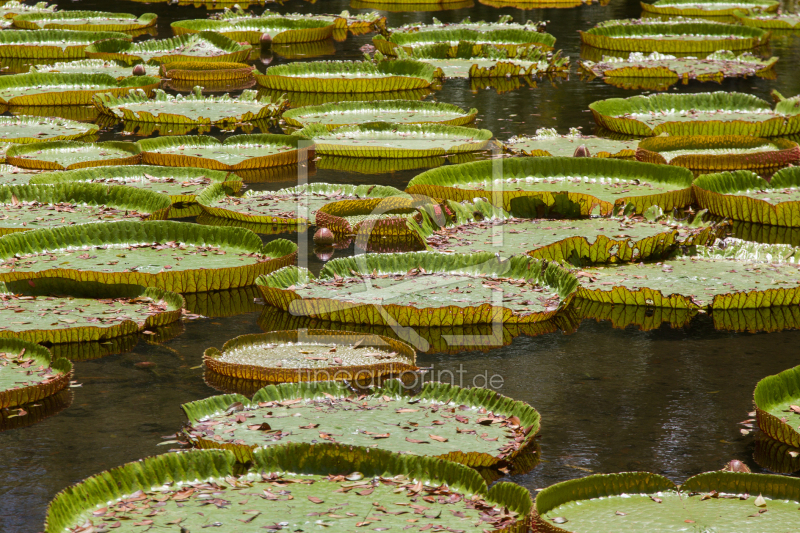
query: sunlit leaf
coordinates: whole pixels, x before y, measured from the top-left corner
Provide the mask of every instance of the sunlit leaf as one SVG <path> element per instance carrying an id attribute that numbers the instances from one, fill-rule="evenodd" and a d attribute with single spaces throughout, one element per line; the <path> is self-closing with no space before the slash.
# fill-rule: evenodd
<path id="1" fill-rule="evenodd" d="M 242 19 L 211 20 L 207 19 L 179 20 L 171 24 L 172 31 L 176 35 L 192 34 L 206 31 L 219 33 L 237 42 L 247 42 L 254 45 L 259 45 L 262 35 L 266 34 L 271 37 L 273 45 L 291 43 L 304 43 L 329 39 L 333 33 L 334 27 L 333 21 L 321 20 L 313 18 L 291 19 L 277 16 Z"/>
<path id="2" fill-rule="evenodd" d="M 16 15 L 13 20 L 15 26 L 27 30 L 50 29 L 101 32 L 127 32 L 144 29 L 155 25 L 158 17 L 153 13 L 146 13 L 138 17 L 129 13 L 116 13 L 97 11 L 65 10 L 53 13 L 27 13 Z"/>
<path id="3" fill-rule="evenodd" d="M 798 426 L 800 422 L 800 367 L 795 367 L 775 375 L 769 376 L 759 381 L 755 389 L 754 396 L 758 426 L 767 436 L 794 447 L 800 447 L 800 430 Z"/>
<path id="4" fill-rule="evenodd" d="M 3 410 L 42 400 L 57 393 L 67 387 L 72 376 L 72 364 L 65 359 L 55 359 L 47 349 L 40 345 L 15 339 L 0 338 L 0 407 Z M 9 302 L 3 302 L 4 307 Z"/>
<path id="5" fill-rule="evenodd" d="M 118 39 L 113 39 L 96 43 L 85 48 L 86 57 L 110 60 L 119 60 L 130 64 L 139 61 L 154 64 L 166 63 L 180 61 L 196 61 L 243 62 L 248 58 L 252 49 L 251 45 L 242 45 L 220 34 L 212 32 L 199 32 L 201 33 L 184 35 L 162 40 L 153 40 L 134 43 Z"/>
<path id="6" fill-rule="evenodd" d="M 382 121 L 398 124 L 412 124 L 435 123 L 457 126 L 462 126 L 474 121 L 478 110 L 473 108 L 467 111 L 458 106 L 446 103 L 405 100 L 387 100 L 375 102 L 350 102 L 302 107 L 291 109 L 283 113 L 282 118 L 290 125 L 300 128 L 312 124 L 322 124 L 331 129 L 343 126 Z"/>

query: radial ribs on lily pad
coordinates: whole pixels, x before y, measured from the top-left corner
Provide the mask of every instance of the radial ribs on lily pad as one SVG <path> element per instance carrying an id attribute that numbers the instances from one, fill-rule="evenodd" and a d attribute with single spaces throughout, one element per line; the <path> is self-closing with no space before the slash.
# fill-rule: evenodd
<path id="1" fill-rule="evenodd" d="M 40 345 L 15 339 L 0 338 L 0 410 L 42 400 L 57 393 L 67 387 L 72 376 L 72 363 L 65 359 L 54 359 L 49 350 Z"/>
<path id="2" fill-rule="evenodd" d="M 800 392 L 800 367 L 794 367 L 778 374 L 769 376 L 758 382 L 754 392 L 754 396 L 758 426 L 767 436 L 794 447 L 800 447 Z"/>
<path id="3" fill-rule="evenodd" d="M 155 40 L 133 43 L 117 39 L 113 39 L 96 43 L 86 48 L 86 57 L 110 60 L 118 60 L 131 64 L 135 62 L 156 63 L 156 64 L 180 61 L 227 62 L 241 63 L 248 58 L 252 49 L 250 45 L 242 45 L 220 34 L 212 32 L 201 32 L 197 34 L 189 34 L 162 40 Z"/>

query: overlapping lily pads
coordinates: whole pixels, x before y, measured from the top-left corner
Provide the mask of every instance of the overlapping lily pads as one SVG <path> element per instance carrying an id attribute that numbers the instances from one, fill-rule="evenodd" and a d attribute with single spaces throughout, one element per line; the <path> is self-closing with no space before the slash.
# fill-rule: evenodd
<path id="1" fill-rule="evenodd" d="M 576 274 L 582 282 L 575 296 L 585 299 L 607 303 L 657 307 L 716 309 L 753 309 L 763 307 L 799 305 L 800 301 L 800 287 L 796 282 L 800 265 L 797 260 L 800 255 L 797 249 L 783 245 L 765 245 L 732 239 L 723 247 L 696 246 L 685 253 L 661 262 L 586 268 Z"/>
<path id="2" fill-rule="evenodd" d="M 405 392 L 401 381 L 391 380 L 354 403 L 348 386 L 337 383 L 288 384 L 263 388 L 250 400 L 240 395 L 217 396 L 182 405 L 190 423 L 183 432 L 195 447 L 210 449 L 218 448 L 231 450 L 240 462 L 252 461 L 254 449 L 294 442 L 318 441 L 320 433 L 339 437 L 333 439 L 339 444 L 369 447 L 418 456 L 432 456 L 464 464 L 471 467 L 487 467 L 512 459 L 532 443 L 539 429 L 539 413 L 528 404 L 513 400 L 486 389 L 466 389 L 441 383 L 428 383 L 416 394 Z M 235 403 L 243 405 L 241 410 L 229 411 L 229 406 Z M 353 334 L 349 337 L 369 340 L 369 336 Z M 237 423 L 243 414 L 246 423 Z M 376 351 L 359 347 L 358 351 Z"/>
<path id="3" fill-rule="evenodd" d="M 300 315 L 345 323 L 410 326 L 454 326 L 497 322 L 533 323 L 554 318 L 565 305 L 578 282 L 575 277 L 554 263 L 517 256 L 504 261 L 489 253 L 469 254 L 441 254 L 430 251 L 392 254 L 379 254 L 337 259 L 326 263 L 317 279 L 306 270 L 295 267 L 285 268 L 258 279 L 256 283 L 267 304 Z"/>
<path id="4" fill-rule="evenodd" d="M 138 165 L 115 167 L 104 167 L 46 173 L 39 174 L 30 179 L 32 184 L 83 183 L 92 183 L 106 185 L 117 185 L 139 189 L 169 196 L 172 203 L 169 213 L 170 217 L 175 218 L 198 215 L 201 211 L 195 197 L 215 183 L 231 192 L 238 192 L 242 185 L 241 178 L 231 173 L 195 168 L 180 168 Z"/>
<path id="5" fill-rule="evenodd" d="M 680 136 L 668 137 L 660 136 L 647 138 L 641 141 L 636 151 L 636 160 L 653 163 L 675 165 L 702 172 L 726 170 L 751 169 L 776 169 L 793 163 L 800 159 L 800 146 L 795 142 L 780 138 L 766 139 L 742 136 Z"/>
<path id="6" fill-rule="evenodd" d="M 382 198 L 354 200 L 341 200 L 325 204 L 316 211 L 315 222 L 316 226 L 330 229 L 338 241 L 351 236 L 357 236 L 357 244 L 364 246 L 373 245 L 378 241 L 385 239 L 397 240 L 398 250 L 386 250 L 393 251 L 425 248 L 418 225 L 424 219 L 419 207 L 426 204 L 425 200 L 420 201 L 404 194 Z"/>
<path id="7" fill-rule="evenodd" d="M 127 32 L 141 30 L 155 25 L 158 17 L 153 13 L 146 13 L 138 17 L 129 13 L 117 13 L 97 11 L 78 11 L 66 10 L 52 13 L 27 13 L 16 15 L 13 19 L 15 26 L 27 30 L 51 29 L 100 32 Z"/>
<path id="8" fill-rule="evenodd" d="M 146 63 L 157 64 L 181 61 L 226 62 L 244 62 L 249 56 L 253 46 L 240 44 L 220 34 L 213 32 L 199 32 L 201 33 L 184 35 L 162 40 L 153 40 L 133 43 L 117 39 L 113 39 L 96 43 L 86 48 L 86 57 L 108 60 L 119 60 L 130 64 L 141 61 Z"/>
<path id="9" fill-rule="evenodd" d="M 609 130 L 630 135 L 651 136 L 665 132 L 671 135 L 744 135 L 762 137 L 782 136 L 800 133 L 800 109 L 797 98 L 783 99 L 777 103 L 774 109 L 764 100 L 748 94 L 732 92 L 715 92 L 688 94 L 658 94 L 625 98 L 614 98 L 596 101 L 589 105 L 596 122 Z"/>
<path id="10" fill-rule="evenodd" d="M 376 61 L 328 61 L 286 64 L 269 67 L 263 75 L 255 75 L 259 84 L 269 89 L 286 91 L 320 93 L 366 93 L 410 90 L 427 88 L 433 83 L 435 70 L 433 66 L 412 60 Z"/>
<path id="11" fill-rule="evenodd" d="M 405 343 L 381 336 L 337 331 L 315 330 L 293 330 L 241 336 L 226 342 L 221 351 L 212 347 L 205 351 L 203 358 L 206 368 L 211 372 L 237 379 L 256 380 L 274 383 L 289 383 L 321 381 L 355 381 L 361 383 L 378 382 L 385 378 L 418 371 L 415 362 L 416 352 Z"/>
<path id="12" fill-rule="evenodd" d="M 641 6 L 644 12 L 660 15 L 681 16 L 700 16 L 719 17 L 732 15 L 737 11 L 754 12 L 773 12 L 777 10 L 780 3 L 776 0 L 734 0 L 726 2 L 720 2 L 705 0 L 659 0 L 651 4 L 641 2 Z"/>
<path id="13" fill-rule="evenodd" d="M 72 365 L 67 359 L 54 359 L 49 351 L 40 345 L 8 338 L 0 338 L 0 406 L 3 410 L 32 402 L 36 402 L 53 395 L 66 388 L 72 375 Z"/>
<path id="14" fill-rule="evenodd" d="M 257 450 L 253 454 L 254 464 L 243 474 L 235 474 L 235 454 L 222 450 L 200 450 L 178 454 L 166 454 L 123 466 L 90 478 L 60 493 L 49 506 L 45 532 L 50 533 L 70 529 L 82 524 L 101 524 L 110 513 L 119 514 L 123 509 L 158 503 L 160 512 L 152 515 L 152 525 L 168 527 L 167 522 L 196 530 L 204 523 L 218 523 L 240 529 L 243 522 L 253 528 L 282 528 L 278 521 L 293 529 L 307 527 L 307 515 L 332 506 L 348 510 L 333 522 L 326 514 L 322 521 L 350 531 L 366 519 L 371 524 L 400 528 L 408 524 L 405 513 L 394 508 L 416 511 L 409 506 L 423 498 L 430 499 L 419 513 L 418 520 L 435 520 L 436 524 L 464 531 L 516 531 L 526 528 L 530 518 L 531 500 L 527 490 L 515 484 L 500 482 L 489 489 L 480 474 L 463 465 L 439 459 L 396 454 L 382 450 L 325 443 L 321 444 L 290 444 Z M 134 520 L 122 521 L 118 531 L 139 531 Z M 246 502 L 242 505 L 208 505 L 208 499 L 235 503 Z M 267 494 L 266 498 L 250 498 L 241 489 Z"/>
<path id="15" fill-rule="evenodd" d="M 96 184 L 68 183 L 53 186 L 45 185 L 11 185 L 0 188 L 0 205 L 3 213 L 0 217 L 0 235 L 43 228 L 54 228 L 94 222 L 105 222 L 115 220 L 161 220 L 167 218 L 171 203 L 166 196 L 155 192 L 138 190 L 130 188 L 111 188 Z"/>
<path id="16" fill-rule="evenodd" d="M 302 107 L 289 110 L 283 113 L 282 117 L 289 125 L 300 128 L 313 124 L 323 124 L 330 130 L 343 126 L 382 121 L 398 124 L 422 124 L 433 123 L 462 126 L 474 121 L 478 110 L 473 108 L 467 111 L 457 105 L 435 102 L 421 102 L 409 100 L 387 100 L 375 102 L 349 102 Z"/>
<path id="17" fill-rule="evenodd" d="M 770 37 L 769 32 L 753 27 L 696 22 L 637 24 L 610 24 L 600 25 L 587 31 L 580 31 L 582 43 L 601 49 L 632 52 L 693 53 L 709 53 L 722 50 L 736 51 L 752 49 L 766 44 Z"/>
<path id="18" fill-rule="evenodd" d="M 514 136 L 504 144 L 504 149 L 512 154 L 538 157 L 547 156 L 554 156 L 567 157 L 572 156 L 580 146 L 584 146 L 590 157 L 611 158 L 633 158 L 640 139 L 622 140 L 585 135 L 575 128 L 570 128 L 568 135 L 559 135 L 555 128 L 538 128 L 535 136 Z"/>
<path id="19" fill-rule="evenodd" d="M 8 236 L 0 242 L 0 280 L 39 279 L 52 276 L 115 283 L 132 283 L 179 292 L 197 292 L 225 289 L 252 285 L 257 277 L 294 263 L 297 245 L 281 238 L 264 245 L 256 234 L 243 229 L 205 226 L 176 222 L 158 221 L 154 222 L 112 222 L 37 230 Z M 110 187 L 112 192 L 119 187 Z"/>
<path id="20" fill-rule="evenodd" d="M 253 224 L 247 228 L 258 232 L 258 225 L 302 225 L 311 224 L 318 209 L 328 203 L 348 199 L 384 198 L 403 195 L 402 192 L 392 187 L 363 185 L 359 186 L 322 183 L 300 185 L 275 191 L 249 191 L 241 197 L 228 196 L 228 192 L 222 185 L 212 186 L 197 198 L 204 212 L 211 215 L 246 224 Z"/>
<path id="21" fill-rule="evenodd" d="M 95 104 L 104 114 L 113 116 L 124 121 L 187 125 L 210 125 L 230 129 L 240 123 L 272 119 L 278 117 L 287 104 L 283 99 L 275 102 L 268 98 L 259 98 L 257 92 L 250 90 L 242 92 L 238 98 L 233 98 L 226 94 L 219 97 L 203 96 L 201 87 L 195 87 L 193 94 L 186 96 L 172 96 L 159 89 L 154 90 L 155 96 L 153 100 L 143 91 L 132 91 L 126 96 L 119 97 L 107 94 L 99 94 L 94 97 Z"/>
<path id="22" fill-rule="evenodd" d="M 773 77 L 778 57 L 772 57 L 766 60 L 747 52 L 737 55 L 727 51 L 713 53 L 702 59 L 691 57 L 678 57 L 653 51 L 649 56 L 639 52 L 631 52 L 627 59 L 610 56 L 603 56 L 602 60 L 597 62 L 586 60 L 581 61 L 581 66 L 594 75 L 605 78 L 665 78 L 673 80 L 682 80 L 697 79 L 701 81 L 719 81 L 727 77 L 745 77 L 750 76 Z"/>
<path id="23" fill-rule="evenodd" d="M 649 221 L 641 217 L 628 218 L 596 218 L 572 220 L 520 219 L 485 219 L 464 224 L 450 225 L 439 229 L 426 239 L 428 243 L 435 251 L 451 253 L 493 252 L 503 257 L 526 253 L 531 257 L 580 264 L 586 262 L 599 263 L 653 260 L 667 256 L 681 246 L 713 244 L 716 239 L 726 236 L 727 228 L 725 224 L 702 223 L 698 217 L 693 225 L 667 218 L 656 221 Z"/>
<path id="24" fill-rule="evenodd" d="M 791 13 L 773 14 L 749 13 L 742 11 L 735 11 L 733 14 L 737 21 L 743 25 L 748 26 L 771 30 L 795 30 L 800 28 L 800 14 Z"/>
<path id="25" fill-rule="evenodd" d="M 1 116 L 0 121 L 0 143 L 26 144 L 47 141 L 56 141 L 82 139 L 95 134 L 100 129 L 96 125 L 77 122 L 72 120 L 44 117 L 16 116 Z"/>
<path id="26" fill-rule="evenodd" d="M 699 177 L 693 188 L 699 205 L 715 214 L 747 222 L 777 226 L 800 227 L 800 172 L 795 166 L 777 171 L 769 182 L 749 171 L 725 172 Z"/>
<path id="27" fill-rule="evenodd" d="M 184 300 L 179 294 L 142 286 L 116 283 L 108 285 L 91 281 L 77 281 L 55 277 L 48 277 L 42 279 L 0 283 L 0 313 L 4 318 L 0 327 L 0 338 L 12 338 L 35 343 L 47 342 L 52 344 L 77 343 L 110 339 L 160 327 L 180 320 Z"/>
<path id="28" fill-rule="evenodd" d="M 295 136 L 271 134 L 256 134 L 230 136 L 223 142 L 212 137 L 203 135 L 145 139 L 138 142 L 143 152 L 142 162 L 146 164 L 203 168 L 226 171 L 241 171 L 262 169 L 279 166 L 295 164 L 307 158 L 307 150 L 298 148 L 301 139 Z"/>
<path id="29" fill-rule="evenodd" d="M 493 134 L 488 130 L 438 124 L 398 124 L 386 122 L 376 122 L 350 126 L 343 126 L 331 131 L 328 127 L 321 124 L 312 124 L 295 133 L 298 137 L 313 140 L 315 153 L 321 155 L 355 157 L 378 158 L 430 157 L 484 150 L 488 145 Z"/>
<path id="30" fill-rule="evenodd" d="M 108 141 L 97 143 L 89 143 L 77 141 L 51 141 L 11 146 L 6 153 L 6 163 L 22 168 L 48 170 L 71 170 L 89 167 L 138 164 L 141 159 L 141 150 L 135 143 L 116 141 Z"/>
<path id="31" fill-rule="evenodd" d="M 46 1 L 37 2 L 33 5 L 24 3 L 17 0 L 11 0 L 4 3 L 0 8 L 0 17 L 7 19 L 12 19 L 18 15 L 30 13 L 53 13 L 57 10 L 57 5 L 49 5 Z"/>
<path id="32" fill-rule="evenodd" d="M 285 44 L 304 43 L 325 40 L 332 36 L 334 29 L 333 21 L 320 20 L 312 18 L 293 19 L 281 17 L 261 17 L 241 20 L 215 20 L 201 19 L 176 21 L 171 24 L 171 28 L 176 36 L 206 31 L 219 33 L 237 42 L 247 42 L 254 45 L 260 44 L 262 35 L 270 35 L 273 44 Z"/>
<path id="33" fill-rule="evenodd" d="M 794 521 L 800 496 L 800 480 L 783 476 L 719 471 L 700 474 L 689 479 L 679 486 L 663 476 L 642 472 L 594 475 L 555 484 L 537 494 L 534 512 L 534 529 L 553 533 L 572 532 L 588 533 L 596 530 L 598 523 L 612 530 L 625 533 L 646 530 L 719 530 L 753 533 L 769 530 L 783 530 Z"/>
<path id="34" fill-rule="evenodd" d="M 410 181 L 406 192 L 461 202 L 482 197 L 518 217 L 537 218 L 552 213 L 573 217 L 591 215 L 595 210 L 605 216 L 632 203 L 634 213 L 642 213 L 655 204 L 665 211 L 690 205 L 693 201 L 691 187 L 693 177 L 689 170 L 608 158 L 524 157 L 502 160 L 502 166 L 490 160 L 438 168 L 422 173 Z"/>
<path id="35" fill-rule="evenodd" d="M 0 33 L 0 57 L 39 59 L 78 59 L 86 57 L 85 48 L 90 45 L 107 40 L 130 44 L 131 37 L 120 32 L 55 30 L 5 30 Z"/>
<path id="36" fill-rule="evenodd" d="M 411 32 L 394 32 L 387 38 L 379 35 L 373 38 L 373 43 L 380 52 L 387 55 L 396 55 L 396 48 L 401 48 L 411 54 L 415 48 L 440 43 L 448 43 L 451 48 L 451 53 L 455 53 L 460 42 L 470 42 L 479 45 L 491 45 L 509 52 L 509 57 L 514 57 L 519 49 L 526 49 L 532 46 L 547 50 L 552 50 L 556 40 L 552 35 L 524 29 L 509 29 L 482 31 L 471 29 L 435 29 L 435 30 Z"/>
<path id="37" fill-rule="evenodd" d="M 90 59 L 77 60 L 79 61 L 60 62 L 50 65 L 39 65 L 35 66 L 36 71 L 42 73 L 97 74 L 107 74 L 119 81 L 134 76 L 133 69 L 135 68 L 123 62 L 114 60 Z M 159 76 L 159 69 L 157 66 L 141 64 L 141 68 L 145 68 L 145 76 L 157 79 Z"/>
<path id="38" fill-rule="evenodd" d="M 0 103 L 15 106 L 58 106 L 91 105 L 93 96 L 98 93 L 123 94 L 133 89 L 142 89 L 149 95 L 160 83 L 160 79 L 147 76 L 136 76 L 119 81 L 110 75 L 106 74 L 49 73 L 32 72 L 27 74 L 20 74 L 4 76 L 0 79 Z"/>

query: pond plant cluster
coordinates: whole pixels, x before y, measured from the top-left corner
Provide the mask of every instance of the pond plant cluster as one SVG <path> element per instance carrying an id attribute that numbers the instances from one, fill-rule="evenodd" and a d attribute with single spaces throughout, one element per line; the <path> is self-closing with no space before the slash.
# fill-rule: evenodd
<path id="1" fill-rule="evenodd" d="M 0 430 L 16 430 L 68 407 L 74 359 L 95 357 L 141 333 L 165 339 L 177 322 L 212 313 L 212 291 L 240 291 L 244 296 L 225 313 L 249 312 L 260 297 L 262 334 L 240 336 L 203 354 L 207 383 L 226 393 L 182 405 L 187 421 L 173 442 L 182 448 L 100 473 L 60 492 L 47 508 L 46 532 L 172 531 L 388 531 L 700 531 L 773 532 L 793 530 L 800 521 L 800 479 L 752 472 L 738 462 L 677 484 L 659 475 L 639 472 L 593 475 L 545 487 L 534 500 L 527 489 L 500 478 L 536 467 L 541 416 L 532 406 L 488 390 L 418 382 L 417 354 L 404 333 L 412 329 L 433 351 L 456 352 L 444 334 L 484 335 L 500 322 L 499 346 L 518 336 L 573 330 L 584 317 L 610 319 L 616 327 L 680 326 L 708 313 L 719 330 L 773 331 L 800 326 L 800 123 L 800 98 L 774 93 L 774 104 L 743 93 L 654 94 L 596 101 L 589 106 L 602 136 L 544 129 L 502 141 L 473 124 L 480 111 L 421 99 L 450 77 L 489 81 L 562 75 L 571 67 L 543 23 L 477 22 L 412 24 L 392 28 L 378 11 L 332 15 L 282 14 L 231 6 L 204 19 L 176 21 L 169 39 L 151 39 L 157 15 L 72 10 L 10 0 L 1 4 L 0 55 L 12 73 L 0 77 L 0 153 L 0 317 Z M 778 29 L 797 27 L 800 15 L 780 11 L 774 0 L 662 0 L 643 5 L 643 19 L 606 21 L 580 35 L 588 49 L 580 73 L 620 87 L 662 89 L 678 81 L 773 75 L 776 59 L 753 54 Z M 762 380 L 755 391 L 756 421 L 784 472 L 800 470 L 800 373 L 800 366 Z M 368 174 L 419 168 L 405 190 L 383 185 L 303 184 L 270 191 L 248 190 L 248 184 L 282 180 L 314 166 Z M 290 61 L 353 35 L 374 33 L 372 51 L 361 61 L 291 61 L 259 71 L 247 62 L 266 46 Z M 313 228 L 314 252 L 326 264 L 316 275 L 298 264 L 298 244 L 279 236 Z M 120 126 L 141 141 L 98 141 L 100 129 Z M 537 0 L 479 0 L 487 5 L 539 6 Z M 331 259 L 354 242 L 361 255 Z M 216 139 L 213 128 L 246 133 Z"/>

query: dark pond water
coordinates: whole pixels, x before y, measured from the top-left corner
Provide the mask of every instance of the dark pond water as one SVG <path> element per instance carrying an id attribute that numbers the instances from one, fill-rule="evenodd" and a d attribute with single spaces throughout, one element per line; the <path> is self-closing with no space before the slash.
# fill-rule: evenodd
<path id="1" fill-rule="evenodd" d="M 448 370 L 464 385 L 483 384 L 483 375 L 500 375 L 504 382 L 499 392 L 530 403 L 542 413 L 541 464 L 530 472 L 510 479 L 532 490 L 591 473 L 643 470 L 662 474 L 678 482 L 697 473 L 722 467 L 728 460 L 739 459 L 756 471 L 764 471 L 753 459 L 755 438 L 739 432 L 752 407 L 752 390 L 759 379 L 800 363 L 800 331 L 752 334 L 716 331 L 710 317 L 698 316 L 689 326 L 640 332 L 634 325 L 620 330 L 607 321 L 584 320 L 572 335 L 556 332 L 534 337 L 507 338 L 507 346 L 483 351 L 420 354 L 420 365 L 433 367 L 435 375 L 449 380 Z M 174 433 L 184 422 L 180 404 L 210 396 L 218 392 L 204 382 L 201 357 L 204 350 L 240 334 L 260 332 L 258 307 L 251 304 L 254 292 L 214 295 L 204 314 L 221 316 L 188 322 L 153 339 L 142 338 L 103 348 L 120 353 L 76 363 L 72 404 L 58 414 L 30 426 L 0 433 L 0 531 L 10 533 L 36 532 L 42 529 L 46 506 L 58 491 L 88 476 L 123 463 L 166 451 L 160 437 Z M 544 127 L 555 127 L 562 133 L 575 126 L 592 133 L 594 125 L 587 106 L 595 100 L 640 93 L 611 87 L 599 80 L 582 82 L 575 66 L 581 48 L 577 32 L 605 19 L 639 17 L 639 1 L 611 0 L 610 5 L 541 10 L 497 9 L 479 4 L 467 9 L 436 12 L 387 13 L 390 27 L 413 21 L 459 21 L 468 16 L 475 20 L 492 20 L 507 13 L 516 21 L 549 20 L 547 31 L 558 37 L 557 47 L 574 60 L 569 79 L 540 80 L 500 94 L 493 88 L 471 88 L 469 81 L 449 80 L 428 99 L 479 109 L 480 126 L 491 130 L 500 141 Z M 750 79 L 673 86 L 672 91 L 698 92 L 712 90 L 741 91 L 767 98 L 773 88 L 788 96 L 800 92 L 798 43 L 793 35 L 775 37 L 770 54 L 780 56 L 777 80 Z M 158 37 L 170 37 L 169 24 L 175 20 L 206 17 L 206 9 L 118 0 L 56 1 L 61 9 L 96 9 L 159 14 Z M 418 171 L 373 175 L 317 170 L 309 180 L 339 183 L 380 183 L 403 188 Z M 315 4 L 292 0 L 281 6 L 270 4 L 272 10 L 337 13 L 349 8 L 347 0 L 321 0 Z M 372 36 L 361 36 L 335 44 L 335 57 L 357 59 Z M 286 235 L 300 240 L 310 269 L 319 270 L 320 263 L 310 251 L 308 236 Z M 103 133 L 105 139 L 131 139 L 119 129 Z M 252 184 L 251 188 L 274 189 L 289 183 Z M 272 65 L 284 61 L 275 56 Z"/>

